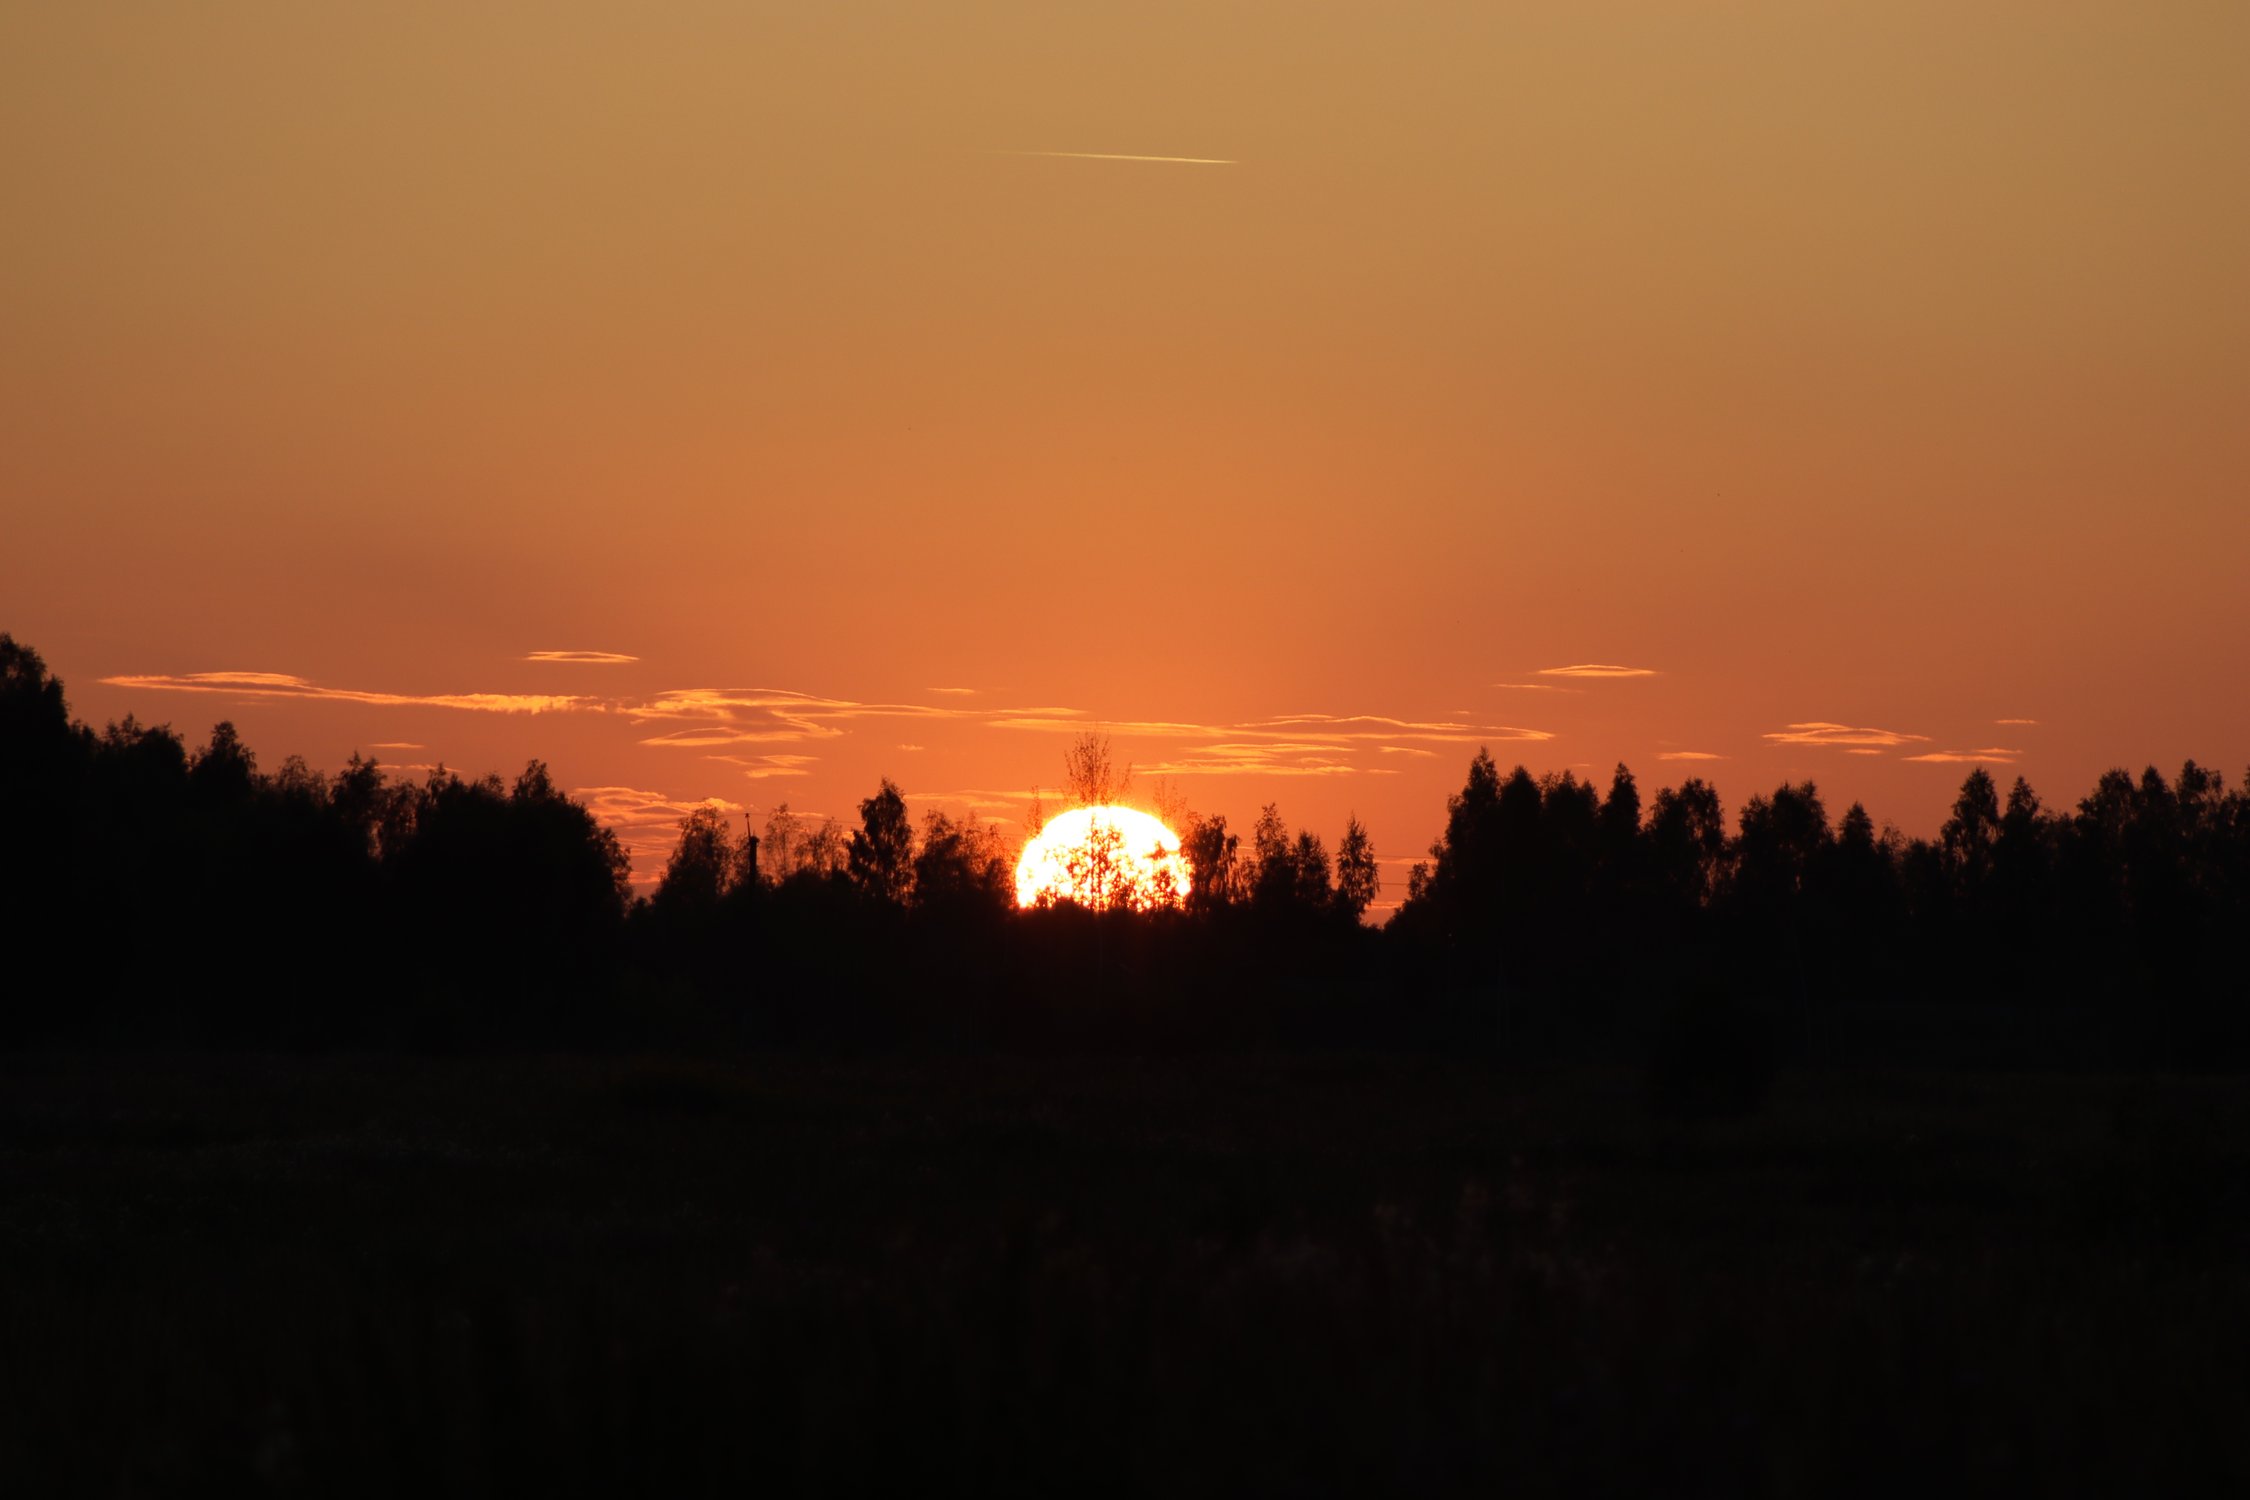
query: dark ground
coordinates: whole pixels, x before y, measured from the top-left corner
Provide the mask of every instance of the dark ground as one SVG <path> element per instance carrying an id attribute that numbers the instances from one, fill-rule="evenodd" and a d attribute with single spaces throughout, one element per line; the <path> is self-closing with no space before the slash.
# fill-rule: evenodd
<path id="1" fill-rule="evenodd" d="M 250 1493 L 862 1492 L 920 1482 L 992 1491 L 1876 1494 L 1989 1483 L 2059 1492 L 2240 1492 L 2250 1476 L 2250 1089 L 2237 1080 L 1798 1073 L 1750 1120 L 1696 1124 L 1653 1117 L 1629 1073 L 1531 1074 L 1423 1060 L 375 1060 L 44 1056 L 0 1058 L 0 1487 L 13 1494 L 172 1494 L 216 1482 Z"/>

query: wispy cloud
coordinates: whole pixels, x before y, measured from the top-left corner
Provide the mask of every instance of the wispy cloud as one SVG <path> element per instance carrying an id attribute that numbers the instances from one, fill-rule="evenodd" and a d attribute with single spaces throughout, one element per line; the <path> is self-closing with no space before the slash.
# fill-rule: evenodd
<path id="1" fill-rule="evenodd" d="M 733 813 L 743 812 L 743 805 L 723 798 L 678 799 L 662 792 L 622 785 L 598 785 L 571 788 L 570 795 L 585 804 L 592 813 L 603 821 L 618 826 L 641 826 L 661 822 L 668 826 L 702 808 L 709 806 Z"/>
<path id="2" fill-rule="evenodd" d="M 985 154 L 1006 156 L 1106 161 L 1209 165 L 1229 165 L 1238 164 L 1235 160 L 1161 155 L 1045 150 L 1030 150 L 995 148 Z"/>
<path id="3" fill-rule="evenodd" d="M 1493 689 L 1516 691 L 1528 691 L 1561 694 L 1580 694 L 1584 690 L 1551 683 L 1509 682 L 1498 682 L 1490 685 Z"/>
<path id="4" fill-rule="evenodd" d="M 749 757 L 733 755 L 707 755 L 705 760 L 737 766 L 746 779 L 757 780 L 778 777 L 801 777 L 813 774 L 804 768 L 817 763 L 820 757 L 809 755 L 776 753 Z"/>
<path id="5" fill-rule="evenodd" d="M 1652 677 L 1659 674 L 1655 669 L 1614 664 L 1582 663 L 1565 666 L 1538 669 L 1537 675 L 1570 678 L 1604 679 Z"/>
<path id="6" fill-rule="evenodd" d="M 2033 718 L 2000 718 L 1993 721 L 1998 726 L 2020 726 L 2027 727 L 2040 725 L 2040 721 Z"/>
<path id="7" fill-rule="evenodd" d="M 99 679 L 105 685 L 151 691 L 217 694 L 254 698 L 280 698 L 342 702 L 395 707 L 435 707 L 477 712 L 520 713 L 598 711 L 606 706 L 601 700 L 580 695 L 493 693 L 407 694 L 326 687 L 292 675 L 266 672 L 215 672 L 178 675 L 118 675 Z"/>
<path id="8" fill-rule="evenodd" d="M 599 651 L 540 650 L 527 653 L 522 660 L 529 662 L 572 664 L 625 664 L 637 662 L 641 658 L 631 655 Z"/>
<path id="9" fill-rule="evenodd" d="M 1400 739 L 1463 744 L 1489 742 L 1539 742 L 1553 739 L 1552 732 L 1509 725 L 1415 721 L 1376 715 L 1298 714 L 1257 721 L 1241 727 L 1241 732 L 1294 731 L 1312 730 L 1326 737 L 1354 740 L 1385 740 Z"/>
<path id="10" fill-rule="evenodd" d="M 1875 728 L 1856 727 L 1824 721 L 1792 723 L 1785 730 L 1767 733 L 1762 737 L 1775 744 L 1839 748 L 1893 748 L 1913 743 L 1927 742 L 1928 736 Z"/>
<path id="11" fill-rule="evenodd" d="M 1435 759 L 1451 747 L 1549 741 L 1551 731 L 1476 719 L 1423 720 L 1385 714 L 1306 711 L 1231 722 L 1096 719 L 1077 707 L 873 701 L 773 687 L 688 687 L 638 697 L 535 693 L 397 693 L 326 686 L 289 673 L 237 672 L 105 677 L 106 684 L 150 690 L 506 713 L 581 713 L 609 715 L 642 731 L 637 743 L 650 748 L 696 750 L 753 780 L 806 777 L 815 756 L 783 752 L 842 739 L 864 725 L 894 725 L 912 734 L 926 724 L 1011 732 L 1079 734 L 1091 729 L 1146 743 L 1137 748 L 1150 774 L 1190 776 L 1321 777 L 1400 774 L 1382 761 Z M 606 664 L 616 653 L 555 653 L 546 658 L 582 657 Z M 958 701 L 977 695 L 966 687 L 928 690 Z M 893 741 L 901 753 L 920 753 L 929 739 Z M 386 748 L 423 748 L 419 742 L 393 741 Z"/>
<path id="12" fill-rule="evenodd" d="M 1358 769 L 1343 755 L 1341 747 L 1326 741 L 1262 741 L 1199 745 L 1176 757 L 1143 768 L 1150 774 L 1168 776 L 1243 775 L 1292 778 L 1351 775 Z"/>
<path id="13" fill-rule="evenodd" d="M 843 722 L 866 718 L 940 720 L 986 719 L 996 711 L 926 704 L 876 703 L 773 688 L 695 688 L 670 690 L 621 710 L 636 723 L 671 720 L 692 721 L 691 726 L 643 738 L 642 744 L 680 748 L 704 748 L 723 745 L 797 742 L 836 738 L 846 733 Z"/>
<path id="14" fill-rule="evenodd" d="M 618 785 L 572 787 L 570 795 L 584 803 L 597 819 L 613 830 L 633 862 L 632 882 L 640 886 L 657 882 L 676 840 L 679 821 L 703 807 L 714 807 L 733 815 L 747 812 L 743 804 L 720 798 L 682 800 L 657 791 Z"/>
<path id="15" fill-rule="evenodd" d="M 427 748 L 424 744 L 416 742 L 371 742 L 367 748 L 381 750 L 419 750 Z"/>
<path id="16" fill-rule="evenodd" d="M 765 729 L 736 728 L 722 723 L 672 731 L 640 740 L 643 746 L 669 748 L 708 748 L 721 746 L 772 743 L 797 743 L 815 739 L 828 739 L 842 736 L 845 731 L 829 726 L 813 726 Z"/>
<path id="17" fill-rule="evenodd" d="M 1969 764 L 1984 763 L 2013 764 L 2021 754 L 2020 750 L 1993 747 L 1969 751 L 1934 751 L 1902 757 L 1905 762 L 1935 764 Z"/>
<path id="18" fill-rule="evenodd" d="M 1190 737 L 1224 734 L 1230 732 L 1223 727 L 1175 721 L 1105 719 L 1097 722 L 1078 714 L 1076 710 L 1060 711 L 1047 710 L 1034 712 L 1005 712 L 986 721 L 994 728 L 1013 731 L 1082 733 L 1094 728 L 1115 735 Z"/>
<path id="19" fill-rule="evenodd" d="M 910 804 L 932 802 L 962 806 L 977 812 L 1004 813 L 1011 817 L 1021 817 L 1034 797 L 1032 792 L 985 788 L 946 790 L 913 790 L 902 794 Z"/>
<path id="20" fill-rule="evenodd" d="M 1548 731 L 1501 724 L 1413 720 L 1384 715 L 1302 712 L 1242 722 L 1209 724 L 1180 721 L 1103 721 L 1099 727 L 1111 733 L 1171 744 L 1171 752 L 1141 766 L 1147 774 L 1165 776 L 1242 776 L 1256 779 L 1396 775 L 1398 770 L 1364 762 L 1366 754 L 1436 757 L 1428 744 L 1467 746 L 1499 742 L 1535 742 L 1553 738 Z M 1089 725 L 1082 716 L 1004 714 L 989 721 L 995 729 L 1082 733 Z"/>
<path id="21" fill-rule="evenodd" d="M 1693 750 L 1661 751 L 1656 758 L 1660 761 L 1675 761 L 1698 762 L 1724 760 L 1728 757 L 1717 753 Z"/>

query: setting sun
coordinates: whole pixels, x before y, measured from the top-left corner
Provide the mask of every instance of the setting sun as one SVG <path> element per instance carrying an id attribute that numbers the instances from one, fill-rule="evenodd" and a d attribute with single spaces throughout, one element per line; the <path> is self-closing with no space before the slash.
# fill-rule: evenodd
<path id="1" fill-rule="evenodd" d="M 1069 901 L 1096 910 L 1122 906 L 1141 911 L 1181 904 L 1190 885 L 1178 837 L 1158 818 L 1135 809 L 1113 805 L 1094 805 L 1071 810 L 1052 818 L 1026 846 L 1016 869 L 1017 904 L 1030 907 Z"/>

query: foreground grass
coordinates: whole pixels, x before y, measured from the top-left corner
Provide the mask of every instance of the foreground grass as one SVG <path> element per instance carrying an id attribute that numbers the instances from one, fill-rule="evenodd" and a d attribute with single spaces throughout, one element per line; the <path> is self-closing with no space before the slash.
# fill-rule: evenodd
<path id="1" fill-rule="evenodd" d="M 1693 1126 L 1649 1117 L 1633 1077 L 1390 1060 L 347 1060 L 37 1057 L 0 1059 L 0 1485 L 15 1493 L 166 1493 L 199 1486 L 300 1493 L 856 1492 L 937 1481 L 999 1492 L 1655 1491 L 1760 1495 L 1894 1493 L 1941 1478 L 2071 1492 L 2242 1487 L 2250 1473 L 2250 1092 L 2234 1081 L 1820 1075 L 1787 1081 L 1755 1119 Z"/>

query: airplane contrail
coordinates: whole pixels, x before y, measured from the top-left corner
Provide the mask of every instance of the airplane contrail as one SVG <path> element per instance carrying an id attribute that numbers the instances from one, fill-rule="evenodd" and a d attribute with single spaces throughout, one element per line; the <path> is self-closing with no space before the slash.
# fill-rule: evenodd
<path id="1" fill-rule="evenodd" d="M 1194 158 L 1181 156 L 1173 156 L 1061 151 L 996 149 L 986 153 L 1032 157 L 1213 165 L 1231 165 L 1239 163 L 1231 159 Z"/>

